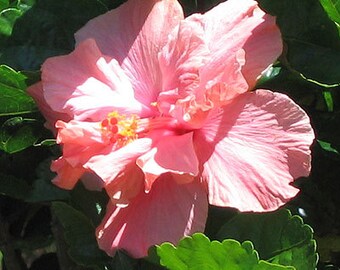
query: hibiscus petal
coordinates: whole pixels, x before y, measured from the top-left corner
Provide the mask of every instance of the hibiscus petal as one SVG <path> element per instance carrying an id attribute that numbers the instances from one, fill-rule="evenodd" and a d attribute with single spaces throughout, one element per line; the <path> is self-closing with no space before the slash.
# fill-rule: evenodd
<path id="1" fill-rule="evenodd" d="M 88 173 L 96 174 L 88 177 L 91 179 L 85 179 L 87 183 L 94 182 L 94 186 L 90 189 L 106 187 L 114 180 L 118 180 L 107 189 L 112 191 L 108 192 L 109 196 L 122 192 L 121 184 L 119 184 L 122 180 L 133 176 L 135 172 L 127 169 L 131 164 L 135 166 L 135 159 L 151 149 L 152 140 L 148 138 L 144 138 L 133 141 L 122 147 L 118 146 L 107 141 L 103 138 L 100 127 L 100 123 L 76 121 L 78 120 L 73 120 L 67 123 L 61 121 L 57 121 L 56 126 L 58 130 L 57 142 L 63 146 L 63 155 L 62 157 L 63 163 L 59 162 L 58 171 L 61 171 L 63 165 L 67 166 L 65 170 L 73 168 L 80 168 Z M 125 195 L 120 200 L 127 200 Z"/>
<path id="2" fill-rule="evenodd" d="M 230 104 L 212 113 L 206 125 L 199 131 L 195 132 L 194 140 L 196 151 L 203 168 L 203 178 L 207 183 L 209 191 L 209 202 L 214 205 L 235 207 L 243 211 L 267 211 L 276 209 L 297 194 L 298 190 L 290 185 L 295 178 L 308 175 L 310 171 L 310 146 L 314 138 L 314 134 L 309 122 L 309 118 L 303 110 L 285 95 L 264 90 L 242 94 Z"/>
<path id="3" fill-rule="evenodd" d="M 57 131 L 55 127 L 55 124 L 57 120 L 62 120 L 67 122 L 67 121 L 71 120 L 69 116 L 67 114 L 63 113 L 54 112 L 48 104 L 44 98 L 43 91 L 43 86 L 41 82 L 38 82 L 27 89 L 28 94 L 31 95 L 37 104 L 41 113 L 42 113 L 46 120 L 45 126 L 49 129 L 50 129 L 55 135 Z"/>
<path id="4" fill-rule="evenodd" d="M 84 165 L 84 168 L 89 169 L 97 174 L 107 185 L 111 183 L 117 177 L 132 163 L 134 163 L 137 158 L 145 153 L 151 149 L 152 144 L 152 140 L 147 138 L 143 138 L 135 140 L 129 143 L 125 146 L 121 148 L 117 149 L 110 149 L 108 148 L 98 152 L 94 153 Z"/>
<path id="5" fill-rule="evenodd" d="M 132 86 L 123 71 L 115 60 L 110 60 L 102 55 L 97 46 L 94 40 L 87 40 L 82 43 L 69 55 L 50 58 L 42 65 L 42 78 L 44 97 L 49 106 L 55 111 L 67 114 L 74 119 L 79 120 L 85 120 L 100 121 L 106 118 L 107 114 L 115 110 L 122 114 L 131 114 L 133 113 L 141 115 L 143 110 L 148 110 L 144 105 L 144 107 L 134 99 Z"/>
<path id="6" fill-rule="evenodd" d="M 69 164 L 63 157 L 60 157 L 59 159 L 52 162 L 51 166 L 51 170 L 57 173 L 57 175 L 52 181 L 54 184 L 61 188 L 71 190 L 69 189 L 73 189 L 76 184 L 85 171 L 81 166 L 74 167 Z"/>
<path id="7" fill-rule="evenodd" d="M 127 207 L 123 208 L 116 207 L 111 203 L 108 204 L 106 215 L 97 230 L 97 237 L 100 248 L 106 251 L 112 257 L 117 249 L 123 249 L 133 256 L 139 258 L 147 255 L 147 251 L 150 246 L 161 243 L 165 241 L 169 241 L 175 244 L 185 235 L 189 235 L 195 232 L 200 232 L 204 230 L 207 213 L 207 201 L 206 194 L 203 190 L 201 184 L 195 181 L 187 184 L 178 184 L 167 174 L 158 179 L 149 193 L 141 192 Z"/>
<path id="8" fill-rule="evenodd" d="M 161 75 L 157 58 L 160 50 L 166 43 L 168 34 L 179 22 L 183 17 L 183 12 L 181 7 L 176 0 L 166 0 L 162 1 L 156 0 L 147 1 L 143 0 L 130 0 L 113 10 L 92 20 L 76 33 L 75 37 L 78 43 L 83 40 L 90 38 L 94 38 L 103 53 L 117 59 L 129 77 L 135 91 L 135 98 L 147 106 L 155 101 L 160 90 L 161 86 Z"/>
<path id="9" fill-rule="evenodd" d="M 250 89 L 255 87 L 257 81 L 262 73 L 279 57 L 282 52 L 283 46 L 282 41 L 281 34 L 275 22 L 275 18 L 267 14 L 262 17 L 264 21 L 254 29 L 252 34 L 247 40 L 244 45 L 243 49 L 245 50 L 245 64 L 242 69 L 242 73 L 247 81 Z"/>
<path id="10" fill-rule="evenodd" d="M 137 194 L 143 190 L 144 182 L 144 175 L 140 168 L 135 164 L 131 163 L 125 167 L 124 171 L 123 171 L 111 182 L 105 187 L 106 191 L 112 202 L 114 204 L 120 207 L 125 207 L 129 204 L 131 199 L 135 197 Z"/>
<path id="11" fill-rule="evenodd" d="M 106 153 L 112 151 L 113 146 L 104 142 L 99 127 L 100 123 L 84 122 L 73 120 L 67 123 L 61 121 L 57 121 L 56 126 L 58 129 L 57 142 L 63 146 L 63 157 L 72 167 L 83 166 L 94 155 L 101 153 Z"/>
<path id="12" fill-rule="evenodd" d="M 192 140 L 193 133 L 192 132 L 179 136 L 169 136 L 158 142 L 156 146 L 142 156 L 137 159 L 137 165 L 141 168 L 145 175 L 145 188 L 147 192 L 150 190 L 152 185 L 157 178 L 161 175 L 168 172 L 174 174 L 174 178 L 179 182 L 188 182 L 192 181 L 194 177 L 198 175 L 198 162 Z"/>
<path id="13" fill-rule="evenodd" d="M 163 79 L 162 89 L 166 97 L 167 95 L 168 97 L 167 90 L 178 89 L 178 97 L 183 98 L 192 93 L 199 86 L 199 70 L 204 64 L 209 56 L 209 51 L 205 42 L 204 37 L 203 26 L 194 22 L 185 20 L 180 22 L 179 26 L 169 35 L 168 42 L 161 52 L 159 58 Z"/>
<path id="14" fill-rule="evenodd" d="M 67 123 L 59 120 L 57 121 L 55 126 L 58 130 L 57 143 L 67 144 L 69 143 L 83 146 L 87 147 L 91 144 L 96 143 L 104 144 L 105 143 L 103 139 L 100 127 L 100 123 L 92 122 L 85 122 L 74 120 L 72 120 Z"/>
<path id="15" fill-rule="evenodd" d="M 217 6 L 201 16 L 195 15 L 187 18 L 187 20 L 197 21 L 203 25 L 205 33 L 205 38 L 211 52 L 211 58 L 200 71 L 201 77 L 201 84 L 208 89 L 217 83 L 224 82 L 228 85 L 227 89 L 233 89 L 231 95 L 236 95 L 245 91 L 254 86 L 257 78 L 281 53 L 282 47 L 281 37 L 278 29 L 275 25 L 275 20 L 258 8 L 256 1 L 250 0 L 229 0 Z"/>
<path id="16" fill-rule="evenodd" d="M 58 129 L 57 142 L 63 145 L 63 156 L 52 163 L 51 170 L 57 172 L 57 177 L 52 181 L 58 186 L 67 189 L 72 189 L 82 175 L 86 172 L 86 170 L 83 165 L 95 154 L 99 152 L 107 151 L 108 145 L 102 140 L 99 123 L 82 122 L 74 120 L 67 123 L 60 120 L 56 122 L 56 128 Z M 101 188 L 103 181 L 99 178 L 92 177 L 93 185 L 91 189 Z"/>

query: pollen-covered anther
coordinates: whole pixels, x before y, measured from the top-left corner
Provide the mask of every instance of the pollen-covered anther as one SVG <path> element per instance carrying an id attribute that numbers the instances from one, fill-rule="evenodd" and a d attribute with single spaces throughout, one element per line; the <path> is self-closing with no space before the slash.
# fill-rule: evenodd
<path id="1" fill-rule="evenodd" d="M 113 144 L 117 144 L 117 146 L 121 147 L 138 138 L 137 129 L 137 122 L 139 118 L 135 115 L 128 117 L 125 115 L 121 115 L 117 112 L 113 112 L 108 114 L 107 118 L 103 119 L 101 122 L 101 128 L 102 134 L 105 140 L 109 143 Z"/>

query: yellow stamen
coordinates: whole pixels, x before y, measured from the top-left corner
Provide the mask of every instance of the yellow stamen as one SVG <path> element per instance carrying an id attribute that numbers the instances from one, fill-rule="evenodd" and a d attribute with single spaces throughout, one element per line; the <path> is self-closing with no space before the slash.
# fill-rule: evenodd
<path id="1" fill-rule="evenodd" d="M 137 122 L 139 117 L 135 115 L 131 115 L 130 117 L 126 117 L 125 115 L 121 115 L 117 112 L 111 112 L 105 119 L 101 121 L 101 128 L 103 136 L 107 142 L 115 144 L 120 147 L 125 145 L 138 138 L 137 129 Z"/>

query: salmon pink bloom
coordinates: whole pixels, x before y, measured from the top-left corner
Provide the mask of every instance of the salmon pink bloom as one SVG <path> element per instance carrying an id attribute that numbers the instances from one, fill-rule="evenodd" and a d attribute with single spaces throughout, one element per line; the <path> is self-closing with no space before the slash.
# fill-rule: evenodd
<path id="1" fill-rule="evenodd" d="M 110 198 L 104 220 L 97 229 L 97 238 L 100 247 L 112 256 L 118 248 L 125 250 L 135 257 L 146 256 L 149 246 L 166 241 L 176 243 L 182 236 L 204 230 L 208 204 L 225 207 L 234 207 L 242 211 L 268 211 L 276 209 L 296 195 L 298 190 L 291 185 L 295 178 L 308 175 L 310 171 L 310 146 L 314 137 L 307 114 L 286 95 L 265 90 L 251 91 L 260 75 L 282 52 L 282 40 L 274 18 L 264 13 L 253 0 L 228 0 L 204 14 L 194 14 L 184 19 L 182 8 L 176 0 L 130 0 L 118 8 L 92 20 L 76 33 L 76 49 L 68 55 L 50 58 L 42 65 L 42 81 L 29 89 L 47 120 L 47 124 L 57 135 L 57 142 L 62 145 L 63 155 L 50 166 L 58 174 L 53 181 L 59 188 L 72 189 L 80 178 L 89 189 L 105 189 Z"/>

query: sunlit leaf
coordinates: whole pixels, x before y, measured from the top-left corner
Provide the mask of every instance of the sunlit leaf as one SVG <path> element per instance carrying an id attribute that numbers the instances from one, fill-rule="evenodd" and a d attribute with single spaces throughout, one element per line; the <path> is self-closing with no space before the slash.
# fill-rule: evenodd
<path id="1" fill-rule="evenodd" d="M 1 11 L 0 14 L 0 34 L 2 34 L 6 36 L 10 36 L 11 35 L 14 23 L 18 17 L 19 18 L 22 14 L 23 13 L 19 10 L 15 8 L 8 8 L 6 9 Z"/>
<path id="2" fill-rule="evenodd" d="M 26 86 L 25 81 L 26 77 L 20 73 L 15 71 L 7 66 L 1 65 L 0 68 L 0 116 L 15 115 L 29 113 L 36 111 L 36 107 L 34 102 L 32 98 L 25 93 Z"/>
<path id="3" fill-rule="evenodd" d="M 326 152 L 331 152 L 335 153 L 339 155 L 339 152 L 334 148 L 333 148 L 329 142 L 326 142 L 321 140 L 317 140 L 317 141 L 323 150 L 328 151 Z"/>
<path id="4" fill-rule="evenodd" d="M 340 0 L 320 0 L 320 2 L 327 13 L 332 20 L 337 23 L 340 24 Z"/>
<path id="5" fill-rule="evenodd" d="M 27 119 L 20 117 L 13 117 L 4 122 L 0 129 L 0 149 L 8 153 L 13 153 L 18 152 L 27 148 L 35 144 L 35 142 L 39 139 L 41 135 L 41 131 L 42 127 L 36 123 L 35 124 L 33 119 Z"/>
<path id="6" fill-rule="evenodd" d="M 12 33 L 13 27 L 16 21 L 33 5 L 34 1 L 35 0 L 19 0 L 15 1 L 1 0 L 0 3 L 0 35 L 6 36 L 10 36 Z"/>
<path id="7" fill-rule="evenodd" d="M 0 0 L 0 11 L 1 11 L 9 6 L 9 0 Z"/>
<path id="8" fill-rule="evenodd" d="M 229 239 L 222 241 L 224 242 L 211 241 L 203 234 L 197 233 L 192 236 L 183 238 L 176 247 L 170 243 L 164 243 L 157 247 L 157 253 L 160 258 L 160 263 L 168 269 L 173 270 L 195 269 L 208 270 L 214 269 L 227 270 L 263 270 L 296 269 L 292 267 L 281 266 L 277 264 L 272 264 L 267 262 L 259 261 L 258 254 L 253 248 L 252 242 L 246 241 L 242 243 L 242 244 L 235 240 Z"/>
<path id="9" fill-rule="evenodd" d="M 331 92 L 329 91 L 323 91 L 323 95 L 325 102 L 327 106 L 328 111 L 331 112 L 334 110 L 333 98 Z"/>

